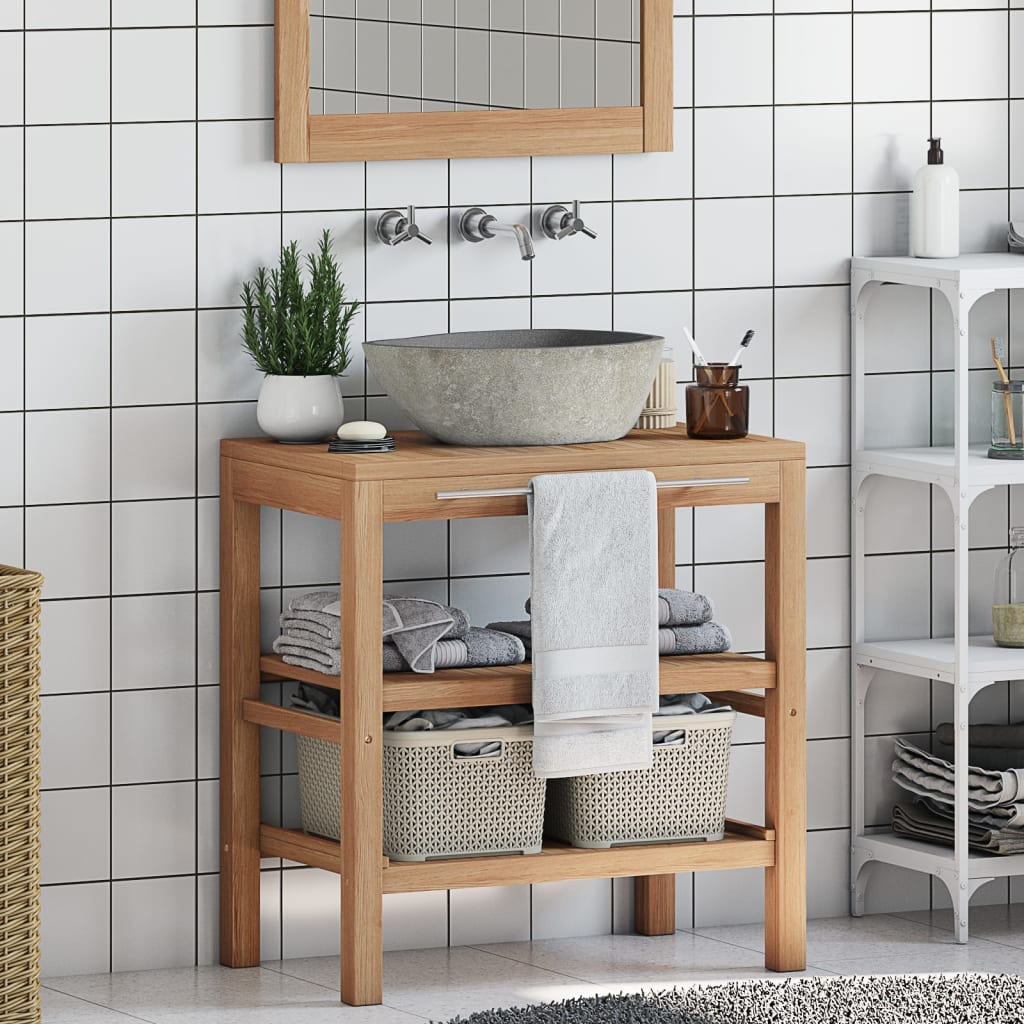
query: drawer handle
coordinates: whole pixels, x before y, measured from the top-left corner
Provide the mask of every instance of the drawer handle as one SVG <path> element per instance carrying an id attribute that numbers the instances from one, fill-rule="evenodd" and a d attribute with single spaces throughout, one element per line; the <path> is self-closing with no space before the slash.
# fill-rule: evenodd
<path id="1" fill-rule="evenodd" d="M 531 487 L 518 487 L 494 489 L 436 492 L 436 500 L 448 500 L 470 498 L 482 498 L 508 496 L 526 496 L 530 494 Z M 665 481 L 657 481 L 657 489 L 672 488 L 683 488 L 706 487 L 729 485 L 741 485 L 750 483 L 749 477 L 732 477 L 728 478 L 717 478 Z"/>

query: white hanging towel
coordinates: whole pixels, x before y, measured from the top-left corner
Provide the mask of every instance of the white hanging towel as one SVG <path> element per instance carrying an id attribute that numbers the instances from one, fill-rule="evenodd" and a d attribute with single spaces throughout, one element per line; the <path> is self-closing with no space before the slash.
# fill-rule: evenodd
<path id="1" fill-rule="evenodd" d="M 658 705 L 657 505 L 655 476 L 646 471 L 540 475 L 534 478 L 529 499 L 532 585 L 531 599 L 533 700 L 535 718 L 533 754 L 535 774 L 544 779 L 645 768 L 652 765 L 652 716 Z"/>

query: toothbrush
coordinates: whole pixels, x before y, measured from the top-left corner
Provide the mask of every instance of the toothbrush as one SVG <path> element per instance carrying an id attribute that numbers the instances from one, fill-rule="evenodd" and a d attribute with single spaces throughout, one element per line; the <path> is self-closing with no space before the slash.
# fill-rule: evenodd
<path id="1" fill-rule="evenodd" d="M 741 358 L 745 349 L 749 347 L 755 335 L 755 330 L 748 330 L 745 334 L 735 355 L 728 365 L 731 366 L 736 366 L 740 365 L 739 361 Z"/>
<path id="2" fill-rule="evenodd" d="M 683 326 L 683 332 L 694 354 L 697 365 L 705 366 L 709 364 L 701 351 L 689 329 Z"/>
<path id="3" fill-rule="evenodd" d="M 1003 384 L 1009 384 L 1009 379 L 1004 367 L 1007 356 L 1006 345 L 1003 338 L 991 337 L 991 344 L 992 357 Z M 1017 443 L 1016 433 L 1012 409 L 1012 400 L 1008 391 L 1003 394 L 1004 402 L 1004 408 L 1010 441 L 1012 446 L 1016 447 Z"/>

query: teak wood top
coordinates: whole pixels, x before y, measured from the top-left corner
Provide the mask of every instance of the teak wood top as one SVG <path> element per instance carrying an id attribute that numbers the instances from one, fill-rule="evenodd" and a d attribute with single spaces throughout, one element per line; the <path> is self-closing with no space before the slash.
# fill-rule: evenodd
<path id="1" fill-rule="evenodd" d="M 395 431 L 397 451 L 378 454 L 328 454 L 326 444 L 305 446 L 282 445 L 268 438 L 228 439 L 222 440 L 221 455 L 239 461 L 316 476 L 357 481 L 383 481 L 462 477 L 486 477 L 518 473 L 532 474 L 689 466 L 720 466 L 724 464 L 773 463 L 804 459 L 803 443 L 752 435 L 742 439 L 715 441 L 689 439 L 681 423 L 674 428 L 655 430 L 636 430 L 618 441 L 575 445 L 516 447 L 466 447 L 443 444 L 417 431 Z"/>

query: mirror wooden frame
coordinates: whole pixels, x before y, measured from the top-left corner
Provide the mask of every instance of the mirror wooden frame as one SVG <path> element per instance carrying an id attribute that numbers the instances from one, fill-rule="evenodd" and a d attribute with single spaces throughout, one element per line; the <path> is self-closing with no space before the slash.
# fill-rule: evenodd
<path id="1" fill-rule="evenodd" d="M 672 149 L 673 83 L 672 56 L 673 0 L 641 0 L 641 105 L 628 107 L 315 115 L 309 113 L 310 67 L 309 0 L 275 0 L 275 161 L 282 163 L 513 156 L 569 155 L 668 151 Z"/>

